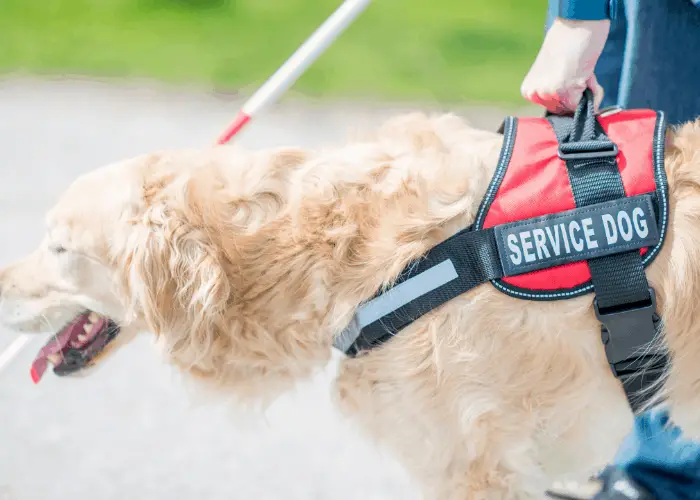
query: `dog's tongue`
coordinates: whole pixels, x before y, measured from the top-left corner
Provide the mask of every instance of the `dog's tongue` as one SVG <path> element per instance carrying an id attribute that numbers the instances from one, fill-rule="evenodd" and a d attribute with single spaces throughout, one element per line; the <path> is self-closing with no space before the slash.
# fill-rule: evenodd
<path id="1" fill-rule="evenodd" d="M 70 341 L 74 339 L 82 332 L 83 326 L 87 320 L 86 315 L 81 315 L 52 338 L 39 352 L 32 364 L 30 373 L 33 382 L 36 384 L 40 381 L 48 366 L 48 357 L 54 354 L 60 354 L 63 349 L 67 346 Z"/>

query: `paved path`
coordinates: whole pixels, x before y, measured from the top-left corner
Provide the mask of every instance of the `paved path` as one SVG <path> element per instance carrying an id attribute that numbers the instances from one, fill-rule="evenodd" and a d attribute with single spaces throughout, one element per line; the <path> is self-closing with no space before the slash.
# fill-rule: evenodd
<path id="1" fill-rule="evenodd" d="M 196 401 L 184 388 L 177 375 L 159 360 L 146 338 L 132 345 L 90 378 L 63 381 L 49 374 L 38 387 L 31 384 L 28 365 L 44 339 L 34 338 L 13 357 L 8 350 L 17 336 L 0 330 L 0 375 L 0 500 L 133 500 L 361 499 L 414 500 L 407 474 L 386 454 L 377 449 L 334 413 L 327 396 L 329 376 L 325 376 L 280 399 L 267 413 L 266 421 L 247 422 L 219 404 Z M 38 81 L 13 79 L 0 82 L 0 267 L 31 249 L 41 237 L 44 212 L 75 176 L 106 162 L 161 148 L 200 146 L 212 142 L 235 113 L 240 102 L 233 99 L 139 85 L 122 86 L 84 81 Z M 287 144 L 312 146 L 340 141 L 355 127 L 368 127 L 397 110 L 346 105 L 331 109 L 311 104 L 282 104 L 245 131 L 239 140 L 251 147 Z M 470 111 L 474 122 L 494 129 L 503 117 L 501 112 L 486 109 Z"/>

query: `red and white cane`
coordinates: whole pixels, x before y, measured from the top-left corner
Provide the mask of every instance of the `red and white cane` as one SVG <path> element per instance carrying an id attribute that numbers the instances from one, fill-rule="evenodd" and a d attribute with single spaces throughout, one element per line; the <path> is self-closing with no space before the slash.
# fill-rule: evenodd
<path id="1" fill-rule="evenodd" d="M 335 40 L 357 17 L 369 4 L 372 0 L 346 0 L 297 50 L 248 100 L 243 106 L 234 120 L 217 141 L 218 144 L 225 144 L 236 134 L 256 115 L 286 92 L 303 73 Z"/>

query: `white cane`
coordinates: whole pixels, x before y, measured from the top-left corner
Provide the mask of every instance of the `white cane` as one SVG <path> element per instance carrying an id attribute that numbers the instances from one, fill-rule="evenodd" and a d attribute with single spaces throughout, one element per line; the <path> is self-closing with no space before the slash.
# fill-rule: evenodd
<path id="1" fill-rule="evenodd" d="M 257 114 L 287 91 L 301 75 L 357 17 L 369 4 L 372 0 L 346 0 L 297 50 L 244 104 L 234 120 L 217 141 L 218 144 L 225 144 L 237 133 Z"/>

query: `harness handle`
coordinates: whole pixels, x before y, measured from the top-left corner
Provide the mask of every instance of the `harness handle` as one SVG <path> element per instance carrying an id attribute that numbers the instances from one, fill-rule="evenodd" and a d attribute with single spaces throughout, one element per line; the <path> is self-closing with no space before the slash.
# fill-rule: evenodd
<path id="1" fill-rule="evenodd" d="M 574 123 L 579 125 L 578 129 L 582 135 L 590 130 L 594 136 L 595 126 L 595 110 L 594 97 L 591 89 L 587 88 L 584 92 L 574 115 Z M 544 116 L 547 119 L 560 117 L 563 115 L 559 115 L 548 110 L 546 110 Z M 505 121 L 503 121 L 497 130 L 497 133 L 503 135 L 505 128 Z M 567 138 L 571 136 L 571 131 L 567 133 Z M 584 139 L 579 139 L 579 142 Z"/>
<path id="2" fill-rule="evenodd" d="M 560 144 L 558 154 L 562 160 L 579 160 L 609 158 L 613 159 L 617 157 L 619 151 L 617 145 L 612 142 L 604 132 L 597 121 L 595 113 L 595 104 L 593 92 L 589 87 L 584 92 L 572 119 L 567 117 L 549 114 L 548 119 L 561 130 L 559 137 Z"/>
<path id="3" fill-rule="evenodd" d="M 595 127 L 596 123 L 593 91 L 588 87 L 584 92 L 575 112 L 572 124 L 572 129 L 569 138 L 569 142 L 579 142 L 595 140 Z"/>

